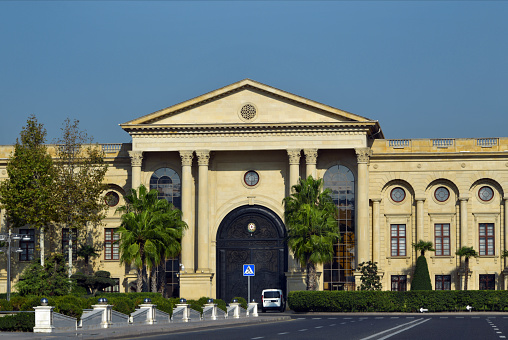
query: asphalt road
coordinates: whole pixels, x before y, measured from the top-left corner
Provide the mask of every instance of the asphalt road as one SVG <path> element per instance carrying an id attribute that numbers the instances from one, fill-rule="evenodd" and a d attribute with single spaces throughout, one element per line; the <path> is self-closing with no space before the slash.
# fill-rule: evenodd
<path id="1" fill-rule="evenodd" d="M 143 339 L 151 340 L 168 339 L 205 339 L 209 340 L 240 339 L 250 340 L 273 339 L 310 339 L 314 340 L 323 339 L 362 339 L 366 340 L 403 339 L 445 339 L 450 340 L 479 339 L 483 340 L 492 339 L 505 339 L 508 335 L 508 315 L 470 315 L 464 314 L 459 316 L 432 314 L 420 314 L 395 316 L 388 314 L 362 316 L 320 315 L 315 314 L 301 316 L 292 314 L 291 320 L 278 322 L 238 326 L 196 331 L 187 331 L 154 336 L 144 336 Z"/>

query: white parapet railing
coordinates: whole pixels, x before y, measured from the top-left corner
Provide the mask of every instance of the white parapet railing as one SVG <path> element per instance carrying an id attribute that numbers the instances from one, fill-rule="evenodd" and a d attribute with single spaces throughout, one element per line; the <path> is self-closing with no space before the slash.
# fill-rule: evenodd
<path id="1" fill-rule="evenodd" d="M 203 309 L 203 316 L 202 316 L 204 320 L 208 319 L 213 320 L 217 320 L 217 305 L 212 303 L 208 304 L 205 304 L 204 308 Z"/>
<path id="2" fill-rule="evenodd" d="M 167 313 L 158 309 L 156 309 L 155 318 L 157 323 L 169 323 L 170 321 L 170 315 Z"/>
<path id="3" fill-rule="evenodd" d="M 217 308 L 217 317 L 219 318 L 223 318 L 221 319 L 227 318 L 227 313 L 223 310 L 219 308 Z"/>
<path id="4" fill-rule="evenodd" d="M 246 314 L 247 317 L 251 316 L 256 317 L 258 317 L 258 307 L 257 303 L 253 302 L 251 303 L 249 303 L 248 306 Z"/>
<path id="5" fill-rule="evenodd" d="M 145 324 L 146 322 L 149 310 L 147 309 L 139 309 L 130 314 L 130 323 L 135 324 Z"/>
<path id="6" fill-rule="evenodd" d="M 101 145 L 103 152 L 108 153 L 118 152 L 121 150 L 122 144 L 120 143 L 108 143 L 106 144 L 101 144 Z"/>
<path id="7" fill-rule="evenodd" d="M 239 318 L 240 316 L 240 303 L 234 302 L 232 302 L 227 308 L 227 317 Z"/>
<path id="8" fill-rule="evenodd" d="M 102 325 L 103 315 L 104 311 L 102 310 L 93 310 L 85 313 L 83 313 L 78 326 L 80 328 L 103 328 Z"/>
<path id="9" fill-rule="evenodd" d="M 432 146 L 440 148 L 445 148 L 450 147 L 454 145 L 454 139 L 432 139 Z"/>
<path id="10" fill-rule="evenodd" d="M 201 319 L 201 314 L 200 312 L 195 310 L 191 308 L 188 309 L 189 313 L 189 317 L 190 321 L 200 321 Z"/>
<path id="11" fill-rule="evenodd" d="M 53 312 L 53 326 L 58 330 L 76 330 L 77 328 L 77 319 L 73 317 L 68 316 L 55 312 Z"/>
<path id="12" fill-rule="evenodd" d="M 177 304 L 173 311 L 171 320 L 174 322 L 187 322 L 189 321 L 188 304 Z"/>
<path id="13" fill-rule="evenodd" d="M 409 147 L 410 145 L 410 139 L 391 139 L 393 140 L 388 140 L 389 147 L 398 148 L 402 148 Z"/>
<path id="14" fill-rule="evenodd" d="M 484 147 L 488 147 L 497 146 L 498 144 L 498 138 L 477 138 L 476 141 L 477 146 Z"/>
<path id="15" fill-rule="evenodd" d="M 129 323 L 130 318 L 129 315 L 124 314 L 120 312 L 113 310 L 111 315 L 112 317 L 111 319 L 113 328 L 114 327 L 119 327 L 128 325 Z"/>

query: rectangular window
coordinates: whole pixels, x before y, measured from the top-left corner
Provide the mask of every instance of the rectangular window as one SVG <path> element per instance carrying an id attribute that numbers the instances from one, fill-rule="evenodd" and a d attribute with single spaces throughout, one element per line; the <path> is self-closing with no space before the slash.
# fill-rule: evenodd
<path id="1" fill-rule="evenodd" d="M 406 291 L 407 289 L 407 276 L 405 275 L 392 275 L 391 278 L 391 290 L 394 291 Z"/>
<path id="2" fill-rule="evenodd" d="M 119 279 L 120 278 L 113 278 L 111 279 L 115 280 L 115 285 L 113 286 L 108 287 L 103 290 L 104 292 L 113 293 L 119 293 L 120 291 L 119 286 L 120 288 Z"/>
<path id="3" fill-rule="evenodd" d="M 479 277 L 480 284 L 479 287 L 480 290 L 495 290 L 495 274 L 480 274 Z"/>
<path id="4" fill-rule="evenodd" d="M 119 240 L 119 234 L 114 232 L 117 229 L 111 228 L 106 228 L 105 231 L 104 243 L 105 249 L 105 260 L 118 260 L 119 258 L 119 247 L 118 243 L 114 243 Z"/>
<path id="5" fill-rule="evenodd" d="M 35 229 L 19 229 L 19 235 L 21 236 L 21 240 L 19 240 L 19 246 L 21 250 L 19 254 L 19 261 L 31 261 L 34 259 L 35 241 Z M 22 239 L 27 237 L 27 236 L 30 237 L 30 240 L 24 240 Z"/>
<path id="6" fill-rule="evenodd" d="M 435 278 L 435 290 L 451 290 L 451 276 L 449 275 L 436 275 Z"/>
<path id="7" fill-rule="evenodd" d="M 450 224 L 435 224 L 435 256 L 450 256 Z"/>
<path id="8" fill-rule="evenodd" d="M 69 250 L 69 228 L 63 228 L 62 231 L 62 246 L 63 252 L 66 256 L 66 258 L 68 258 Z M 73 227 L 72 232 L 72 259 L 73 261 L 77 260 L 77 229 Z"/>
<path id="9" fill-rule="evenodd" d="M 405 234 L 406 224 L 391 224 L 391 256 L 406 256 L 406 232 Z"/>
<path id="10" fill-rule="evenodd" d="M 479 223 L 479 256 L 491 255 L 495 255 L 494 240 L 494 223 Z"/>

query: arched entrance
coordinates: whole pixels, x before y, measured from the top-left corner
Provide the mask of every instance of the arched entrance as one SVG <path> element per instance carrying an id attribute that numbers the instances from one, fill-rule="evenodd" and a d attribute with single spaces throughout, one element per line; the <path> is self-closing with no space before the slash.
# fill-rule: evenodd
<path id="1" fill-rule="evenodd" d="M 243 264 L 255 264 L 255 276 L 251 278 L 251 298 L 260 301 L 262 289 L 273 288 L 286 290 L 286 284 L 284 272 L 287 271 L 287 248 L 284 241 L 286 235 L 284 225 L 281 219 L 271 210 L 258 205 L 239 207 L 232 211 L 224 218 L 219 227 L 217 237 L 217 297 L 224 300 L 228 303 L 234 297 L 238 296 L 248 298 L 247 284 L 247 278 L 242 275 Z"/>

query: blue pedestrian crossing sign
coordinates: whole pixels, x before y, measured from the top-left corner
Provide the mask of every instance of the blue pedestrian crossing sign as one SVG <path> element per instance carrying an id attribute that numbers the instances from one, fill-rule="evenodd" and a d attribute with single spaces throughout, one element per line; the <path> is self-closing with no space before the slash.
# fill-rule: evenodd
<path id="1" fill-rule="evenodd" d="M 244 264 L 243 267 L 243 276 L 255 276 L 255 265 L 253 264 Z"/>

